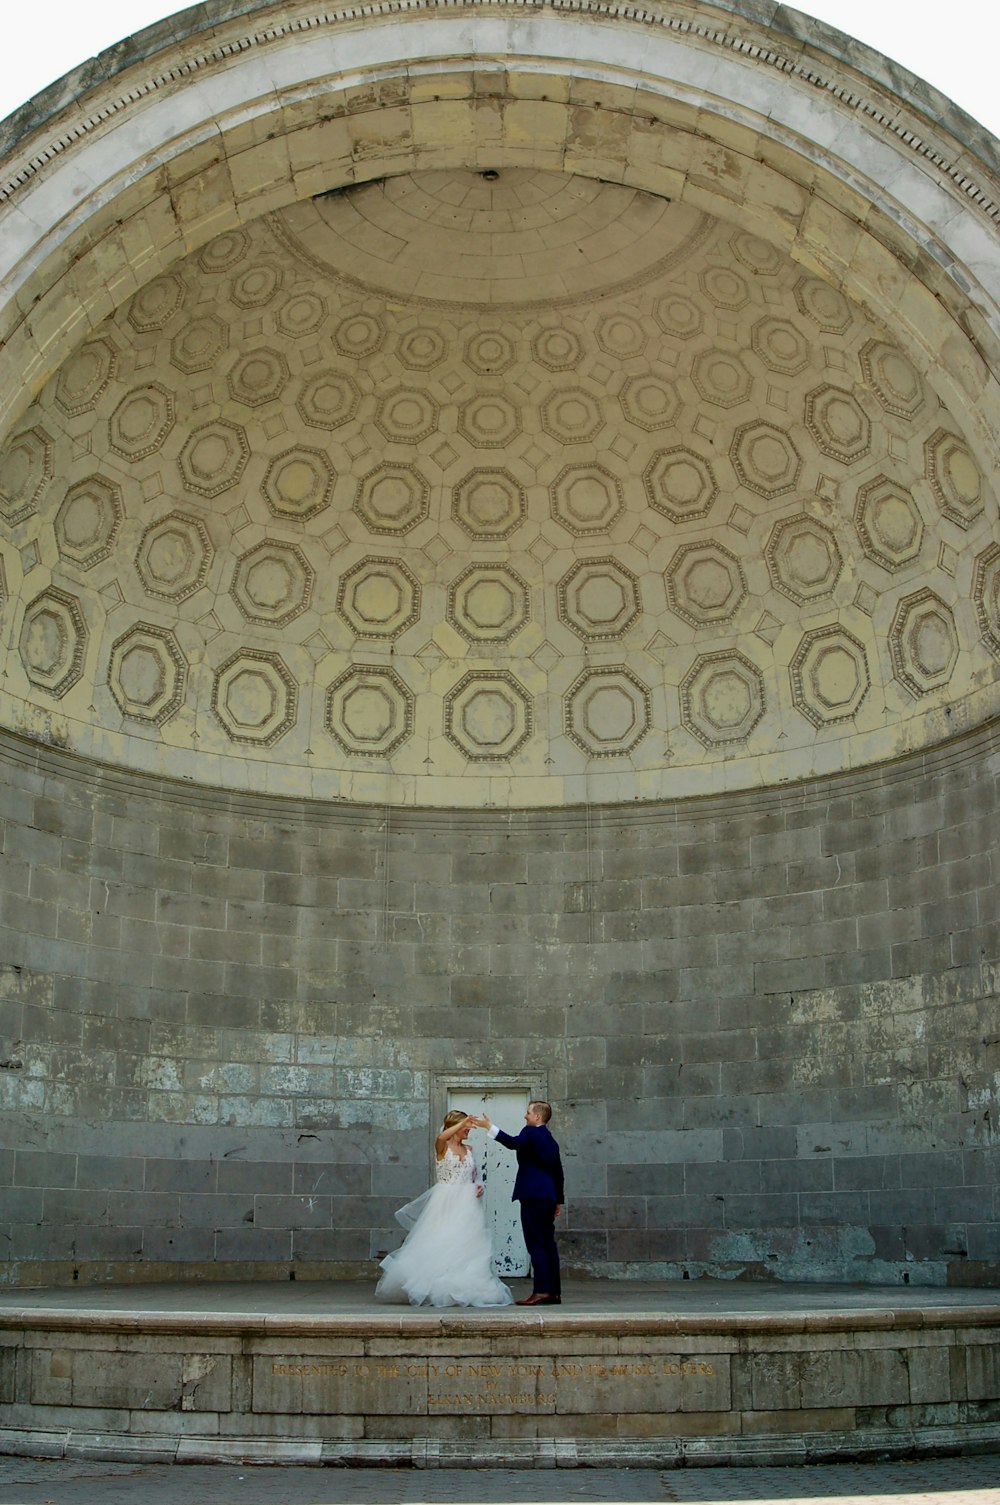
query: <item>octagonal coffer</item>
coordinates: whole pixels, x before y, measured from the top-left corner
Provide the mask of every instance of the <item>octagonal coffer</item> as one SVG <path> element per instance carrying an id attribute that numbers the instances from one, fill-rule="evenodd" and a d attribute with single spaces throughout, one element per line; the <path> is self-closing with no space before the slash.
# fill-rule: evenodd
<path id="1" fill-rule="evenodd" d="M 266 347 L 261 347 L 241 355 L 227 378 L 230 394 L 233 400 L 251 408 L 257 408 L 276 401 L 281 395 L 289 379 L 289 368 L 283 355 L 277 350 Z"/>
<path id="2" fill-rule="evenodd" d="M 916 559 L 920 553 L 924 536 L 924 524 L 914 498 L 905 487 L 881 474 L 858 490 L 855 508 L 855 522 L 865 553 L 886 570 L 894 572 Z"/>
<path id="3" fill-rule="evenodd" d="M 702 330 L 704 318 L 703 313 L 694 300 L 684 294 L 670 293 L 660 298 L 654 308 L 654 318 L 664 333 L 675 338 L 688 340 Z"/>
<path id="4" fill-rule="evenodd" d="M 541 427 L 548 435 L 562 444 L 584 443 L 594 441 L 604 426 L 604 420 L 599 403 L 593 394 L 582 387 L 559 387 L 542 402 L 540 413 Z"/>
<path id="5" fill-rule="evenodd" d="M 19 653 L 26 676 L 35 687 L 57 698 L 64 696 L 82 677 L 89 637 L 86 619 L 79 601 L 67 592 L 51 586 L 33 599 L 26 607 L 19 638 Z"/>
<path id="6" fill-rule="evenodd" d="M 387 333 L 384 318 L 368 312 L 355 312 L 347 315 L 336 324 L 333 336 L 335 346 L 342 355 L 356 359 L 368 357 L 380 350 L 385 342 Z"/>
<path id="7" fill-rule="evenodd" d="M 383 666 L 355 665 L 340 675 L 328 689 L 326 701 L 326 727 L 335 740 L 349 753 L 363 756 L 387 758 L 413 734 L 415 696 L 395 670 Z"/>
<path id="8" fill-rule="evenodd" d="M 240 270 L 232 279 L 229 286 L 230 299 L 242 309 L 247 310 L 264 307 L 270 303 L 282 286 L 284 275 L 282 268 L 270 262 L 262 261 Z"/>
<path id="9" fill-rule="evenodd" d="M 417 579 L 402 561 L 384 557 L 371 556 L 363 559 L 342 575 L 338 586 L 336 611 L 358 637 L 395 640 L 418 620 L 421 603 L 421 587 Z"/>
<path id="10" fill-rule="evenodd" d="M 8 523 L 15 524 L 36 511 L 45 496 L 54 474 L 53 441 L 43 428 L 35 426 L 19 433 L 7 441 L 0 452 L 0 513 Z"/>
<path id="11" fill-rule="evenodd" d="M 498 375 L 509 369 L 515 361 L 517 352 L 514 338 L 502 329 L 482 329 L 467 339 L 464 349 L 464 361 L 479 375 Z"/>
<path id="12" fill-rule="evenodd" d="M 202 520 L 190 514 L 174 511 L 149 526 L 143 535 L 136 557 L 136 567 L 147 593 L 180 603 L 206 584 L 214 552 L 206 526 Z"/>
<path id="13" fill-rule="evenodd" d="M 394 464 L 386 462 L 376 466 L 363 477 L 358 485 L 353 509 L 372 533 L 405 534 L 427 518 L 430 505 L 430 486 L 426 478 L 416 466 L 407 464 Z"/>
<path id="14" fill-rule="evenodd" d="M 643 482 L 647 498 L 652 507 L 674 522 L 681 522 L 706 516 L 718 494 L 718 487 L 710 462 L 685 446 L 674 446 L 655 453 L 644 471 Z"/>
<path id="15" fill-rule="evenodd" d="M 150 332 L 162 330 L 179 308 L 185 292 L 184 283 L 177 273 L 166 273 L 151 280 L 134 295 L 129 306 L 128 321 L 137 332 Z"/>
<path id="16" fill-rule="evenodd" d="M 401 364 L 410 370 L 424 371 L 431 370 L 442 363 L 448 355 L 448 345 L 440 329 L 430 325 L 418 325 L 401 334 L 398 341 L 396 353 Z"/>
<path id="17" fill-rule="evenodd" d="M 691 378 L 700 395 L 709 404 L 724 408 L 734 407 L 748 400 L 751 394 L 753 380 L 739 354 L 726 350 L 713 348 L 702 352 L 696 358 L 692 367 Z"/>
<path id="18" fill-rule="evenodd" d="M 695 626 L 730 621 L 746 598 L 747 588 L 741 563 L 729 550 L 716 543 L 684 545 L 672 558 L 665 573 L 668 601 L 672 610 Z"/>
<path id="19" fill-rule="evenodd" d="M 60 556 L 81 569 L 87 570 L 111 554 L 120 529 L 124 513 L 121 490 L 115 483 L 98 474 L 71 485 L 54 519 L 54 531 Z"/>
<path id="20" fill-rule="evenodd" d="M 214 497 L 235 486 L 240 480 L 250 457 L 250 447 L 243 428 L 229 420 L 216 419 L 193 430 L 180 452 L 178 463 L 182 479 L 189 489 L 207 497 Z"/>
<path id="21" fill-rule="evenodd" d="M 639 616 L 641 604 L 638 578 L 613 558 L 583 559 L 574 564 L 557 585 L 557 608 L 561 621 L 583 641 L 598 641 L 616 639 L 624 635 Z"/>
<path id="22" fill-rule="evenodd" d="M 782 254 L 773 243 L 751 233 L 741 231 L 736 233 L 731 240 L 732 249 L 739 261 L 751 271 L 761 276 L 775 276 L 782 270 Z"/>
<path id="23" fill-rule="evenodd" d="M 361 389 L 353 376 L 346 372 L 329 368 L 309 379 L 301 388 L 296 404 L 300 416 L 307 425 L 317 428 L 332 430 L 347 424 L 355 417 L 362 398 Z"/>
<path id="24" fill-rule="evenodd" d="M 922 379 L 908 359 L 894 346 L 882 340 L 869 340 L 861 350 L 860 361 L 863 376 L 874 392 L 881 406 L 889 413 L 906 418 L 913 418 L 924 404 L 925 396 Z"/>
<path id="25" fill-rule="evenodd" d="M 765 556 L 773 586 L 797 603 L 803 605 L 828 595 L 834 590 L 843 569 L 843 560 L 840 548 L 833 531 L 804 512 L 777 522 L 772 530 L 765 548 Z"/>
<path id="26" fill-rule="evenodd" d="M 534 360 L 548 370 L 553 372 L 571 370 L 580 364 L 584 353 L 583 342 L 579 333 L 564 322 L 557 326 L 543 328 L 533 337 L 531 349 Z"/>
<path id="27" fill-rule="evenodd" d="M 809 346 L 804 336 L 790 320 L 774 316 L 769 316 L 756 321 L 751 332 L 751 346 L 766 366 L 774 371 L 795 376 L 808 365 L 810 356 Z"/>
<path id="28" fill-rule="evenodd" d="M 816 277 L 802 277 L 795 286 L 794 295 L 800 311 L 822 332 L 841 334 L 846 332 L 852 321 L 851 309 L 845 297 L 831 285 Z"/>
<path id="29" fill-rule="evenodd" d="M 1000 658 L 1000 544 L 993 543 L 981 553 L 975 561 L 973 584 L 973 598 L 983 642 L 994 656 Z"/>
<path id="30" fill-rule="evenodd" d="M 503 448 L 521 433 L 522 421 L 519 405 L 506 395 L 498 392 L 478 394 L 461 404 L 458 411 L 457 430 L 475 448 L 492 449 Z"/>
<path id="31" fill-rule="evenodd" d="M 652 699 L 650 689 L 626 665 L 586 669 L 568 690 L 564 702 L 564 726 L 567 736 L 590 757 L 624 757 L 632 752 L 650 728 Z"/>
<path id="32" fill-rule="evenodd" d="M 823 454 L 845 465 L 852 464 L 869 453 L 871 445 L 871 423 L 854 394 L 828 384 L 809 392 L 805 399 L 805 423 L 814 441 Z"/>
<path id="33" fill-rule="evenodd" d="M 650 432 L 668 428 L 676 422 L 681 405 L 676 388 L 671 381 L 653 374 L 643 374 L 627 378 L 619 394 L 619 401 L 623 414 L 628 421 Z"/>
<path id="34" fill-rule="evenodd" d="M 947 685 L 958 661 L 960 646 L 951 608 L 932 591 L 926 588 L 902 599 L 897 606 L 890 629 L 889 639 L 894 673 L 898 681 L 916 698 Z"/>
<path id="35" fill-rule="evenodd" d="M 593 463 L 566 466 L 549 487 L 551 516 L 576 537 L 607 532 L 624 512 L 624 498 L 621 482 L 602 465 Z"/>
<path id="36" fill-rule="evenodd" d="M 766 498 L 776 497 L 794 489 L 802 469 L 802 460 L 789 434 L 776 425 L 763 420 L 754 420 L 738 427 L 734 435 L 730 449 L 730 456 L 739 481 L 750 490 Z"/>
<path id="37" fill-rule="evenodd" d="M 248 254 L 250 247 L 250 238 L 246 230 L 236 229 L 224 233 L 216 237 L 200 250 L 197 256 L 197 264 L 203 272 L 210 274 L 219 274 L 231 271 Z"/>
<path id="38" fill-rule="evenodd" d="M 501 468 L 475 468 L 454 486 L 452 494 L 452 517 L 473 540 L 482 541 L 507 538 L 525 519 L 527 507 L 524 489 L 510 472 Z"/>
<path id="39" fill-rule="evenodd" d="M 391 442 L 416 444 L 430 436 L 436 429 L 439 419 L 439 409 L 437 403 L 423 390 L 413 387 L 398 386 L 380 396 L 376 409 L 375 424 L 385 439 Z"/>
<path id="40" fill-rule="evenodd" d="M 498 761 L 511 759 L 524 745 L 532 733 L 533 707 L 531 695 L 510 672 L 497 670 L 468 672 L 446 695 L 444 702 L 444 733 L 448 741 L 467 758 L 474 761 Z"/>
<path id="41" fill-rule="evenodd" d="M 793 701 L 799 711 L 817 727 L 850 719 L 861 707 L 870 689 L 870 674 L 865 646 L 837 624 L 807 632 L 802 638 L 790 666 Z"/>
<path id="42" fill-rule="evenodd" d="M 174 632 L 156 625 L 137 623 L 115 640 L 110 653 L 107 685 L 124 716 L 160 727 L 181 708 L 184 697 L 187 674 L 187 664 Z"/>
<path id="43" fill-rule="evenodd" d="M 96 337 L 77 350 L 61 367 L 55 384 L 55 401 L 67 416 L 74 416 L 93 409 L 115 375 L 118 359 L 117 349 L 107 337 Z"/>
<path id="44" fill-rule="evenodd" d="M 483 563 L 471 564 L 448 588 L 447 619 L 455 629 L 471 643 L 508 642 L 529 621 L 530 611 L 528 586 L 518 573 L 506 564 Z"/>
<path id="45" fill-rule="evenodd" d="M 266 540 L 248 550 L 237 562 L 230 592 L 239 609 L 249 621 L 274 627 L 283 627 L 307 610 L 311 600 L 315 576 L 313 568 L 301 550 L 296 546 L 275 540 Z"/>
<path id="46" fill-rule="evenodd" d="M 264 747 L 271 747 L 296 724 L 298 690 L 296 682 L 280 655 L 251 649 L 241 649 L 229 657 L 215 675 L 211 708 L 231 741 Z"/>
<path id="47" fill-rule="evenodd" d="M 965 530 L 983 513 L 985 506 L 985 485 L 983 476 L 967 444 L 957 435 L 944 429 L 938 429 L 924 445 L 925 473 L 943 515 Z"/>
<path id="48" fill-rule="evenodd" d="M 596 329 L 597 344 L 609 356 L 618 360 L 625 360 L 643 355 L 647 341 L 647 334 L 641 319 L 622 310 L 614 310 L 599 318 Z"/>
<path id="49" fill-rule="evenodd" d="M 154 382 L 134 389 L 123 397 L 109 419 L 109 440 L 112 449 L 124 459 L 132 461 L 143 459 L 160 449 L 175 423 L 174 398 L 161 384 Z"/>
<path id="50" fill-rule="evenodd" d="M 699 655 L 680 685 L 681 723 L 706 747 L 741 741 L 748 738 L 764 714 L 765 698 L 763 677 L 757 667 L 737 650 Z"/>
<path id="51" fill-rule="evenodd" d="M 704 293 L 716 307 L 731 311 L 739 311 L 745 308 L 750 301 L 750 292 L 745 278 L 733 268 L 717 265 L 704 268 L 699 274 L 699 283 Z"/>
<path id="52" fill-rule="evenodd" d="M 186 374 L 191 375 L 201 371 L 212 370 L 227 347 L 229 335 L 227 326 L 216 314 L 205 313 L 194 316 L 174 337 L 170 346 L 170 363 Z"/>
<path id="53" fill-rule="evenodd" d="M 277 326 L 281 333 L 296 339 L 315 333 L 323 325 L 328 313 L 327 303 L 321 295 L 311 290 L 293 292 L 281 306 L 276 317 Z"/>
<path id="54" fill-rule="evenodd" d="M 325 452 L 303 445 L 296 445 L 285 450 L 271 461 L 262 484 L 262 492 L 269 509 L 274 516 L 305 521 L 323 510 L 329 505 L 336 476 Z"/>

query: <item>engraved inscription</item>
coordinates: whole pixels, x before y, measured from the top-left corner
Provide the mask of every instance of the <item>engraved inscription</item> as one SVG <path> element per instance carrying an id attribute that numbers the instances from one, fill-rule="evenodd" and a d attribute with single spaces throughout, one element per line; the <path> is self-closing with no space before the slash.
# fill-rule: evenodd
<path id="1" fill-rule="evenodd" d="M 599 1405 L 614 1404 L 614 1382 L 660 1385 L 665 1380 L 714 1383 L 721 1379 L 712 1360 L 678 1355 L 632 1355 L 622 1358 L 585 1356 L 563 1359 L 459 1358 L 410 1359 L 387 1356 L 269 1360 L 263 1382 L 334 1381 L 344 1411 L 353 1409 L 349 1396 L 355 1389 L 357 1404 L 387 1414 L 394 1402 L 420 1397 L 419 1410 L 439 1414 L 551 1411 L 556 1408 L 559 1382 L 571 1382 L 577 1400 L 583 1399 L 580 1388 L 595 1387 L 587 1409 L 601 1396 Z M 314 1409 L 303 1391 L 304 1409 Z"/>

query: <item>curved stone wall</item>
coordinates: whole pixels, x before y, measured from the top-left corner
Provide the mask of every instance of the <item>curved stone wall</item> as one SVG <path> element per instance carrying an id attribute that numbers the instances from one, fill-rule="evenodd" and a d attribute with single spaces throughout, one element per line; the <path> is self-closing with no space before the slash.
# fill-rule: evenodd
<path id="1" fill-rule="evenodd" d="M 2 1015 L 11 1048 L 0 1072 L 1 1100 L 13 1132 L 2 1155 L 8 1280 L 371 1274 L 371 1259 L 398 1240 L 391 1212 L 425 1185 L 443 1077 L 513 1071 L 555 1102 L 570 1188 L 561 1248 L 572 1269 L 602 1275 L 741 1273 L 803 1279 L 981 1282 L 1000 1274 L 997 1190 L 1000 1061 L 995 1024 L 999 742 L 981 733 L 938 753 L 793 789 L 652 806 L 509 814 L 345 810 L 206 791 L 92 768 L 55 751 L 5 745 Z"/>
<path id="2" fill-rule="evenodd" d="M 103 57 L 14 116 L 0 141 L 0 726 L 3 742 L 1 1177 L 10 1278 L 361 1272 L 392 1237 L 391 1211 L 427 1179 L 427 1134 L 449 1072 L 517 1074 L 557 1101 L 573 1194 L 563 1248 L 576 1270 L 962 1282 L 997 1275 L 996 859 L 997 659 L 1000 655 L 1000 187 L 996 143 L 916 79 L 795 12 L 740 2 L 615 8 L 588 0 L 332 7 L 212 0 Z"/>

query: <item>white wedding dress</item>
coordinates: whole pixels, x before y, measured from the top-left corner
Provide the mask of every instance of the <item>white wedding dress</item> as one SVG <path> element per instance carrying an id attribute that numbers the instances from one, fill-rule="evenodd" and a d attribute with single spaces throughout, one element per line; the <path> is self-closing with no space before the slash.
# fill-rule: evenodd
<path id="1" fill-rule="evenodd" d="M 490 1244 L 482 1203 L 475 1192 L 479 1183 L 475 1162 L 471 1152 L 462 1158 L 449 1146 L 436 1166 L 436 1184 L 396 1213 L 397 1220 L 409 1231 L 403 1245 L 380 1262 L 383 1273 L 374 1293 L 379 1301 L 435 1306 L 501 1307 L 512 1303 L 513 1296 L 492 1270 Z"/>

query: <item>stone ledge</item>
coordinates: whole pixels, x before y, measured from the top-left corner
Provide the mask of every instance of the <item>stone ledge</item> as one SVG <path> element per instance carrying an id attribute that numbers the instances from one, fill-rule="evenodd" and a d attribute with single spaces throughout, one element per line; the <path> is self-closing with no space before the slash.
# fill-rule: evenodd
<path id="1" fill-rule="evenodd" d="M 604 1314 L 502 1309 L 478 1312 L 460 1311 L 432 1314 L 419 1309 L 398 1314 L 332 1315 L 307 1316 L 279 1314 L 178 1312 L 174 1313 L 84 1310 L 30 1306 L 0 1307 L 0 1331 L 18 1331 L 27 1336 L 44 1332 L 182 1334 L 320 1338 L 419 1338 L 496 1337 L 498 1332 L 531 1333 L 555 1337 L 591 1335 L 622 1337 L 730 1336 L 735 1342 L 748 1335 L 831 1334 L 849 1332 L 904 1332 L 917 1329 L 1000 1328 L 1000 1305 L 985 1303 L 950 1307 L 880 1308 L 792 1313 L 665 1314 L 660 1312 L 619 1312 Z"/>
<path id="2" fill-rule="evenodd" d="M 671 1442 L 624 1439 L 599 1440 L 551 1438 L 444 1443 L 428 1438 L 358 1442 L 345 1445 L 294 1440 L 168 1437 L 109 1438 L 106 1434 L 71 1430 L 6 1429 L 0 1432 L 0 1455 L 132 1463 L 210 1463 L 272 1466 L 457 1468 L 461 1467 L 546 1468 L 606 1467 L 653 1468 L 745 1466 L 769 1467 L 930 1457 L 949 1457 L 991 1453 L 1000 1449 L 1000 1424 L 963 1428 L 918 1428 L 899 1433 L 888 1430 L 834 1434 L 806 1433 L 794 1438 L 694 1437 Z"/>
<path id="3" fill-rule="evenodd" d="M 545 1449 L 590 1449 L 595 1462 L 612 1453 L 677 1463 L 694 1456 L 721 1462 L 785 1457 L 806 1438 L 809 1457 L 963 1448 L 998 1423 L 1000 1304 L 987 1293 L 705 1283 L 700 1290 L 669 1282 L 571 1282 L 565 1296 L 573 1310 L 428 1311 L 376 1309 L 368 1284 L 102 1290 L 0 1298 L 0 1384 L 7 1422 L 0 1449 L 25 1432 L 51 1446 L 98 1447 L 181 1459 L 267 1456 L 338 1463 L 421 1461 L 427 1448 L 438 1461 L 525 1458 L 537 1467 Z"/>

